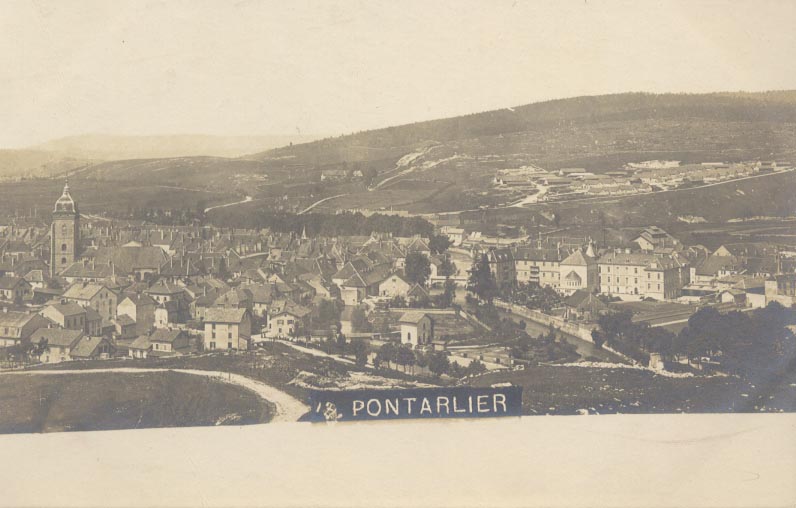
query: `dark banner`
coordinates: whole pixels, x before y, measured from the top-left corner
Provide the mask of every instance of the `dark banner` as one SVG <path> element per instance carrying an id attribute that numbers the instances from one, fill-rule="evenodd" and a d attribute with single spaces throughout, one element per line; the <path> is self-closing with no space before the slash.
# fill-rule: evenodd
<path id="1" fill-rule="evenodd" d="M 380 390 L 376 389 L 339 391 L 313 390 L 310 396 L 311 411 L 308 420 L 313 421 L 348 421 L 367 420 L 445 418 L 471 418 L 517 416 L 521 416 L 522 386 L 505 386 L 503 387 L 478 387 L 423 388 Z"/>

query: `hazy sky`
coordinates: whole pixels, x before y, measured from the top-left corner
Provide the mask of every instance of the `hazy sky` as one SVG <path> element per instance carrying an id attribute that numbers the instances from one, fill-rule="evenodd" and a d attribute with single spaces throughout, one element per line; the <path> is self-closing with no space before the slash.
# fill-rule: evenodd
<path id="1" fill-rule="evenodd" d="M 764 1 L 608 2 L 595 0 L 564 2 L 485 1 L 293 1 L 78 1 L 1 0 L 0 5 L 0 147 L 20 147 L 67 135 L 86 133 L 145 134 L 190 133 L 241 135 L 309 133 L 335 134 L 578 95 L 630 91 L 690 91 L 796 89 L 796 1 Z"/>

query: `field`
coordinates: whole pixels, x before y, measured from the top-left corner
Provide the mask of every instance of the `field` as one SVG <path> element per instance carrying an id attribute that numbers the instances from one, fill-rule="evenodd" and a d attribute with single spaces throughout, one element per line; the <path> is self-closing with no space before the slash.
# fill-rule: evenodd
<path id="1" fill-rule="evenodd" d="M 0 433 L 79 431 L 163 427 L 254 424 L 268 422 L 272 415 L 272 408 L 255 394 L 243 389 L 204 377 L 172 372 L 150 372 L 146 373 L 110 373 L 43 375 L 4 375 L 0 384 Z"/>
<path id="2" fill-rule="evenodd" d="M 476 386 L 489 386 L 495 383 L 509 382 L 523 386 L 523 413 L 532 415 L 543 414 L 563 415 L 576 414 L 581 410 L 588 410 L 591 414 L 640 413 L 664 413 L 765 412 L 796 411 L 796 371 L 792 369 L 783 377 L 756 385 L 733 377 L 703 377 L 673 378 L 656 375 L 648 371 L 632 369 L 558 366 L 540 366 L 521 371 L 495 373 L 475 378 L 471 383 Z"/>

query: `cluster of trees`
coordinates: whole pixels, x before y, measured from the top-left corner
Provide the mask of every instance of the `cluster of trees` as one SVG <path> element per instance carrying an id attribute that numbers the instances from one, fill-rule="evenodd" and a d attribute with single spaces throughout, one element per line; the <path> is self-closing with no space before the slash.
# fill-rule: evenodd
<path id="1" fill-rule="evenodd" d="M 530 309 L 537 309 L 546 312 L 561 305 L 561 297 L 556 290 L 548 286 L 542 286 L 537 283 L 521 283 L 512 289 L 508 297 L 513 303 L 524 306 Z"/>
<path id="2" fill-rule="evenodd" d="M 455 306 L 454 302 L 456 289 L 456 285 L 454 281 L 448 278 L 444 284 L 442 293 L 428 297 L 421 297 L 408 300 L 400 295 L 393 297 L 388 304 L 392 308 L 449 308 Z"/>
<path id="3" fill-rule="evenodd" d="M 129 207 L 127 210 L 126 218 L 164 225 L 191 225 L 204 220 L 204 203 L 202 202 L 195 208 L 168 208 L 146 207 Z"/>
<path id="4" fill-rule="evenodd" d="M 385 366 L 391 369 L 395 366 L 401 366 L 404 372 L 414 373 L 414 366 L 428 369 L 433 374 L 438 377 L 444 374 L 459 378 L 480 373 L 487 371 L 485 365 L 477 360 L 472 361 L 467 367 L 461 367 L 456 363 L 450 361 L 445 353 L 438 351 L 426 352 L 416 351 L 408 345 L 398 345 L 388 342 L 380 348 L 374 359 L 374 366 L 378 368 Z"/>
<path id="5" fill-rule="evenodd" d="M 593 331 L 594 343 L 599 347 L 606 343 L 615 349 L 642 362 L 648 360 L 650 352 L 659 353 L 665 358 L 687 357 L 698 364 L 703 357 L 719 358 L 724 369 L 740 373 L 749 373 L 768 368 L 792 357 L 796 346 L 793 335 L 786 326 L 796 321 L 796 313 L 792 310 L 783 308 L 780 304 L 773 302 L 766 307 L 750 313 L 734 311 L 723 315 L 711 307 L 703 307 L 690 317 L 687 326 L 676 335 L 660 327 L 651 328 L 645 324 L 633 323 L 630 312 L 621 312 L 603 316 L 598 321 L 601 329 Z"/>

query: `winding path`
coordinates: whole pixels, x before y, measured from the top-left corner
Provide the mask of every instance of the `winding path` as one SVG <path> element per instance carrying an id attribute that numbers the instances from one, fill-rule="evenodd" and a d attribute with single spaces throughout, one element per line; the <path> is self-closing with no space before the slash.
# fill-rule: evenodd
<path id="1" fill-rule="evenodd" d="M 303 210 L 298 213 L 298 215 L 304 214 L 310 211 L 314 208 L 321 204 L 334 199 L 348 195 L 347 193 L 343 193 L 345 194 L 340 194 L 332 196 L 327 197 L 319 200 L 313 203 Z"/>
<path id="2" fill-rule="evenodd" d="M 230 203 L 223 204 L 221 205 L 217 205 L 205 208 L 204 213 L 207 213 L 212 210 L 222 208 L 239 205 L 253 201 L 253 197 L 248 195 L 242 200 Z"/>
<path id="3" fill-rule="evenodd" d="M 146 368 L 121 367 L 117 368 L 83 369 L 77 370 L 32 370 L 5 372 L 0 373 L 0 375 L 49 375 L 72 374 L 86 374 L 104 372 L 138 373 L 143 372 L 174 372 L 214 378 L 220 381 L 239 386 L 252 391 L 266 401 L 272 403 L 275 407 L 275 414 L 269 423 L 284 422 L 295 422 L 303 415 L 310 410 L 309 406 L 284 392 L 262 382 L 237 374 L 219 371 L 213 371 L 190 369 Z"/>

